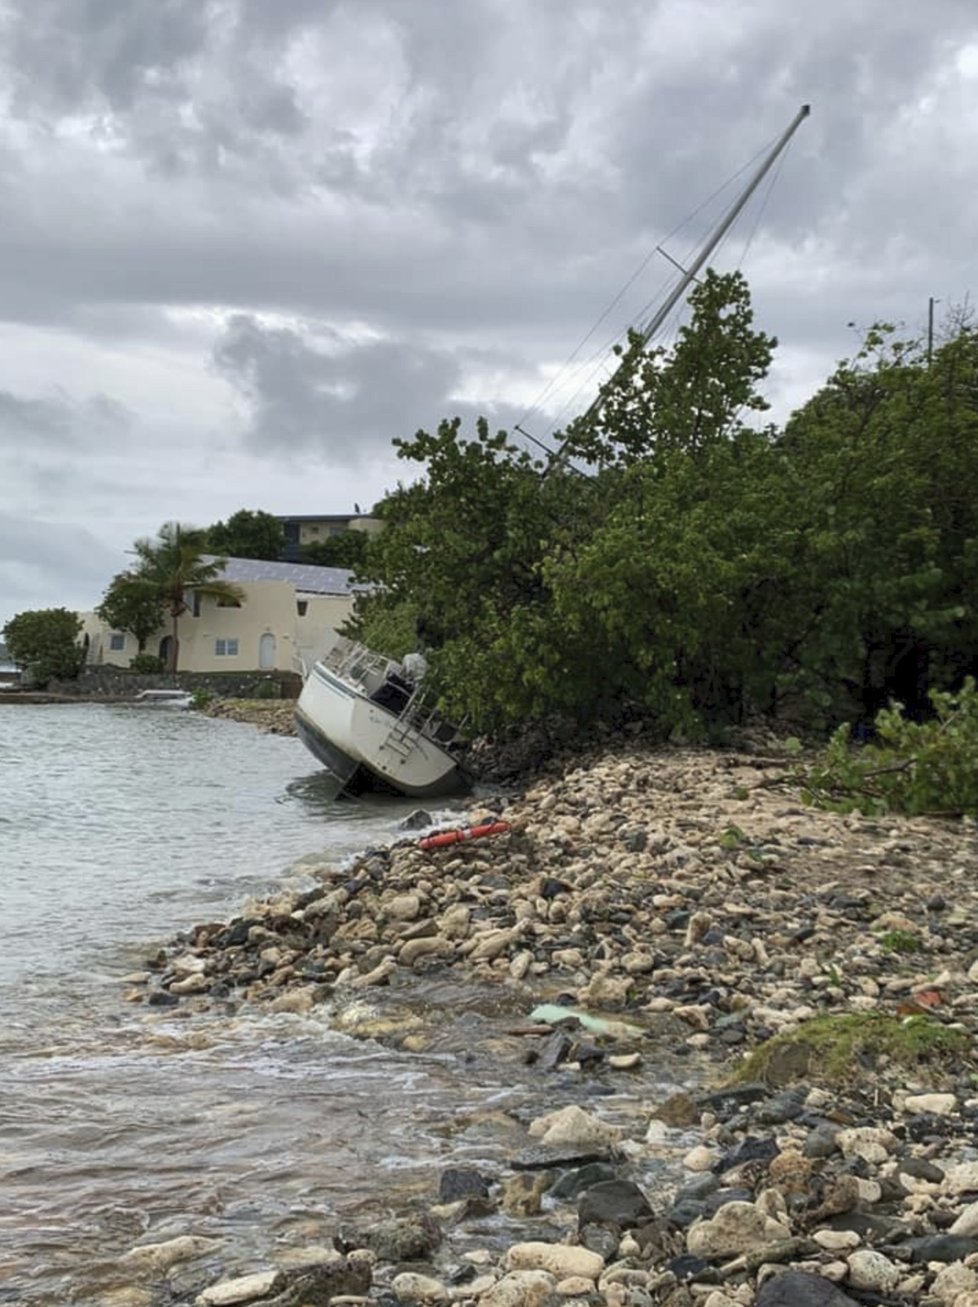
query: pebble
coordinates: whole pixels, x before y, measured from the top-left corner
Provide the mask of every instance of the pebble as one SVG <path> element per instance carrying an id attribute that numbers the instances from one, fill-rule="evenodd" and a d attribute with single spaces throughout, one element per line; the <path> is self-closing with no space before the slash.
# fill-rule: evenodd
<path id="1" fill-rule="evenodd" d="M 439 1303 L 447 1301 L 450 1295 L 445 1285 L 435 1278 L 420 1273 L 404 1272 L 395 1276 L 391 1283 L 394 1291 L 400 1301 L 415 1303 Z"/>
<path id="2" fill-rule="evenodd" d="M 280 1281 L 281 1272 L 268 1271 L 221 1282 L 203 1291 L 195 1301 L 199 1307 L 234 1307 L 238 1304 L 248 1303 L 268 1296 Z"/>
<path id="3" fill-rule="evenodd" d="M 860 1249 L 850 1254 L 846 1259 L 849 1270 L 849 1278 L 854 1288 L 888 1294 L 895 1290 L 900 1279 L 900 1269 L 882 1253 L 869 1249 Z"/>

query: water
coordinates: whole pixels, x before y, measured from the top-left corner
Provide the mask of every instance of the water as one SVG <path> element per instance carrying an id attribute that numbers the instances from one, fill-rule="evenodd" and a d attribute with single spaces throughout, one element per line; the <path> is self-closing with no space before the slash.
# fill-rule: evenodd
<path id="1" fill-rule="evenodd" d="M 299 741 L 192 714 L 94 705 L 0 706 L 0 1185 L 0 1300 L 44 1305 L 100 1302 L 113 1288 L 140 1280 L 119 1259 L 138 1242 L 199 1233 L 221 1241 L 210 1262 L 194 1263 L 187 1274 L 246 1273 L 305 1243 L 326 1241 L 341 1213 L 372 1195 L 432 1194 L 440 1165 L 491 1158 L 518 1140 L 519 1128 L 502 1110 L 521 1100 L 511 1067 L 482 1056 L 473 1070 L 450 1044 L 417 1058 L 351 1039 L 331 1028 L 327 1010 L 309 1016 L 170 1012 L 125 1003 L 123 978 L 180 928 L 232 915 L 246 895 L 301 875 L 304 856 L 340 860 L 366 845 L 392 838 L 410 803 L 378 799 L 335 802 Z M 482 1040 L 484 1003 L 450 980 L 431 986 L 430 1002 L 451 1011 L 454 1031 Z"/>

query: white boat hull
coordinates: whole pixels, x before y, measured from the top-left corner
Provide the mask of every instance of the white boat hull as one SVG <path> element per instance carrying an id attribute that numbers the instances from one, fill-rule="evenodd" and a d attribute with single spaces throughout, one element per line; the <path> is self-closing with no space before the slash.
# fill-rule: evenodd
<path id="1" fill-rule="evenodd" d="M 318 662 L 308 676 L 296 707 L 295 720 L 299 736 L 314 755 L 334 774 L 344 788 L 351 785 L 357 773 L 365 770 L 371 780 L 406 796 L 427 797 L 455 792 L 464 787 L 464 779 L 455 756 L 412 727 L 399 727 L 399 718 Z"/>

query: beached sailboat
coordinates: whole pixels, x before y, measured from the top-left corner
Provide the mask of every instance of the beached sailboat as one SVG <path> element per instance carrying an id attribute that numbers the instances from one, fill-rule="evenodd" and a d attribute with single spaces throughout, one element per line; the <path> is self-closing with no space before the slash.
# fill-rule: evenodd
<path id="1" fill-rule="evenodd" d="M 311 752 L 332 772 L 343 790 L 371 782 L 409 796 L 426 797 L 445 794 L 465 787 L 468 780 L 460 762 L 461 742 L 458 732 L 426 704 L 420 681 L 412 679 L 407 668 L 359 644 L 341 639 L 324 659 L 316 663 L 306 677 L 294 716 L 298 733 Z M 811 110 L 803 104 L 701 247 L 654 315 L 638 331 L 646 343 L 657 334 Z M 549 457 L 545 476 L 564 463 L 564 445 L 555 451 L 544 446 Z M 585 423 L 597 415 L 602 402 L 600 395 L 582 417 Z"/>
<path id="2" fill-rule="evenodd" d="M 297 732 L 310 751 L 322 762 L 344 790 L 379 787 L 417 798 L 449 794 L 467 789 L 468 778 L 462 765 L 463 740 L 458 730 L 442 719 L 426 699 L 420 676 L 412 680 L 411 667 L 377 653 L 356 642 L 341 638 L 323 659 L 316 662 L 306 677 L 294 714 Z"/>

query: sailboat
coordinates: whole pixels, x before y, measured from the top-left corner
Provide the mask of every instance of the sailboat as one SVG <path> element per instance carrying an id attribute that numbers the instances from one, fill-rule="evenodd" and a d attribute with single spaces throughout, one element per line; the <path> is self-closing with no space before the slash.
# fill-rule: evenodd
<path id="1" fill-rule="evenodd" d="M 440 717 L 426 696 L 422 678 L 413 675 L 410 667 L 357 643 L 341 638 L 324 659 L 316 662 L 306 677 L 294 719 L 299 737 L 334 776 L 342 790 L 376 785 L 407 796 L 427 798 L 466 789 L 469 780 L 463 765 L 463 741 L 459 731 Z M 654 337 L 742 211 L 811 109 L 804 104 L 761 162 L 750 179 L 652 318 L 638 332 L 645 343 Z M 562 464 L 564 445 L 551 454 L 548 472 Z M 583 416 L 584 423 L 596 416 L 602 400 L 597 398 Z"/>

